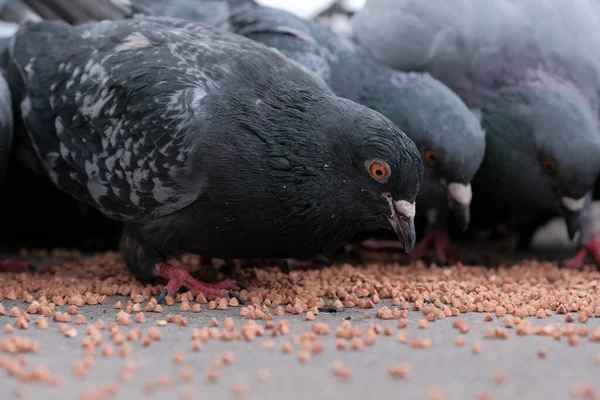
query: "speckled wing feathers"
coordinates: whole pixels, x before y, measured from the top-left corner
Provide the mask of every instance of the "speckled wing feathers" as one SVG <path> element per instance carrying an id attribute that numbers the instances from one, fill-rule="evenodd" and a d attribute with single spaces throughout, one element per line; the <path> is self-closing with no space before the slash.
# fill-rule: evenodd
<path id="1" fill-rule="evenodd" d="M 231 64 L 232 50 L 247 51 L 243 43 L 221 38 L 219 31 L 191 24 L 195 28 L 183 29 L 171 20 L 155 18 L 131 21 L 106 21 L 73 27 L 57 22 L 44 22 L 38 25 L 28 24 L 20 30 L 11 46 L 11 59 L 24 78 L 26 92 L 20 104 L 22 114 L 36 151 L 51 178 L 60 189 L 95 206 L 108 216 L 125 221 L 143 217 L 166 215 L 184 207 L 194 201 L 202 192 L 202 176 L 188 171 L 188 158 L 196 143 L 204 118 L 202 105 L 227 77 L 228 70 L 224 66 Z"/>

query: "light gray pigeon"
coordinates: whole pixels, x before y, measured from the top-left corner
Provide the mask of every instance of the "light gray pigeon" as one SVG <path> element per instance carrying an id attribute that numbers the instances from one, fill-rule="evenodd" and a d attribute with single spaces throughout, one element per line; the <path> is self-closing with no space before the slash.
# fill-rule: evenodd
<path id="1" fill-rule="evenodd" d="M 445 229 L 447 210 L 451 210 L 461 226 L 466 229 L 470 221 L 471 181 L 483 159 L 485 148 L 485 135 L 476 116 L 453 91 L 428 74 L 395 71 L 374 59 L 358 45 L 318 24 L 277 8 L 263 7 L 250 0 L 133 0 L 133 4 L 142 6 L 157 15 L 184 18 L 217 26 L 247 37 L 278 50 L 286 56 L 317 73 L 339 95 L 367 106 L 387 116 L 417 144 L 426 165 L 424 178 L 418 197 L 420 214 L 437 212 L 434 224 L 427 235 L 410 255 L 414 258 L 422 256 L 431 248 L 437 248 L 435 260 L 442 263 L 458 255 L 448 239 Z M 380 248 L 382 243 L 368 241 L 365 246 Z M 387 247 L 398 248 L 402 245 L 396 241 L 392 243 L 383 243 Z"/>
<path id="2" fill-rule="evenodd" d="M 577 257 L 564 263 L 571 268 L 581 265 L 590 246 L 594 247 L 592 223 L 589 217 L 590 191 L 600 171 L 600 133 L 598 127 L 600 76 L 600 2 L 589 0 L 575 2 L 535 0 L 523 1 L 499 0 L 457 0 L 450 3 L 443 0 L 368 0 L 364 8 L 353 17 L 353 28 L 356 39 L 379 60 L 397 69 L 426 71 L 447 84 L 462 97 L 469 106 L 481 109 L 487 140 L 485 159 L 474 181 L 473 220 L 483 222 L 495 219 L 515 218 L 523 222 L 550 214 L 564 214 L 571 239 L 580 231 L 578 242 L 581 246 Z"/>

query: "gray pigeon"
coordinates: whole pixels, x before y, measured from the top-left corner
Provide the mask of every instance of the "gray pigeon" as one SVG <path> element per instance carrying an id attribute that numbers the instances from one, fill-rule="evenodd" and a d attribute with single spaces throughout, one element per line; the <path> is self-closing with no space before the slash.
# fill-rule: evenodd
<path id="1" fill-rule="evenodd" d="M 510 218 L 525 222 L 549 215 L 564 215 L 571 239 L 578 232 L 581 247 L 577 257 L 565 263 L 571 267 L 579 266 L 593 242 L 592 222 L 589 217 L 590 191 L 600 171 L 600 134 L 598 127 L 600 76 L 600 3 L 594 1 L 566 2 L 538 0 L 522 1 L 498 0 L 458 0 L 451 3 L 441 0 L 368 0 L 364 9 L 353 17 L 353 30 L 357 41 L 364 45 L 377 59 L 395 68 L 428 72 L 455 90 L 470 107 L 481 109 L 487 139 L 485 159 L 474 181 L 473 220 L 484 223 Z"/>
<path id="2" fill-rule="evenodd" d="M 13 113 L 11 93 L 3 70 L 0 70 L 0 189 L 2 189 L 9 164 L 14 133 L 13 128 Z M 0 271 L 10 272 L 33 271 L 36 270 L 30 263 L 19 260 L 0 259 Z M 6 48 L 10 39 L 18 29 L 18 25 L 8 22 L 0 21 L 0 52 Z M 0 214 L 0 218 L 4 217 Z"/>
<path id="3" fill-rule="evenodd" d="M 27 130 L 28 148 L 57 187 L 125 225 L 120 251 L 127 266 L 141 281 L 158 276 L 169 280 L 161 295 L 172 294 L 182 286 L 210 297 L 225 297 L 240 286 L 231 281 L 210 285 L 195 280 L 186 272 L 166 262 L 184 251 L 218 258 L 307 258 L 339 247 L 360 230 L 387 229 L 395 231 L 409 252 L 413 247 L 415 202 L 424 169 L 420 154 L 413 142 L 387 118 L 368 108 L 334 95 L 316 75 L 267 47 L 243 37 L 212 27 L 172 18 L 140 17 L 128 20 L 93 22 L 72 26 L 58 20 L 23 24 L 10 45 L 7 70 L 13 101 Z"/>
<path id="4" fill-rule="evenodd" d="M 5 78 L 4 71 L 0 71 L 0 187 L 2 186 L 8 162 L 13 136 L 13 113 L 11 96 L 9 88 Z M 10 39 L 18 29 L 18 25 L 16 24 L 0 21 L 0 52 L 6 48 Z"/>
<path id="5" fill-rule="evenodd" d="M 175 1 L 155 0 L 135 0 L 132 4 L 141 5 L 157 15 L 184 18 L 217 26 L 242 35 L 278 50 L 286 56 L 310 69 L 324 79 L 336 94 L 364 105 L 381 113 L 390 119 L 416 143 L 425 161 L 425 174 L 417 200 L 420 212 L 434 216 L 434 225 L 422 242 L 410 255 L 415 259 L 427 253 L 430 247 L 437 248 L 437 262 L 443 262 L 457 255 L 445 233 L 446 210 L 452 210 L 458 222 L 465 230 L 470 221 L 471 181 L 483 159 L 485 148 L 485 135 L 477 118 L 454 92 L 428 74 L 398 72 L 376 61 L 359 46 L 313 21 L 306 20 L 284 10 L 260 6 L 249 0 L 179 0 Z M 378 248 L 382 246 L 368 241 L 363 245 Z M 390 246 L 397 249 L 403 245 L 395 241 Z"/>

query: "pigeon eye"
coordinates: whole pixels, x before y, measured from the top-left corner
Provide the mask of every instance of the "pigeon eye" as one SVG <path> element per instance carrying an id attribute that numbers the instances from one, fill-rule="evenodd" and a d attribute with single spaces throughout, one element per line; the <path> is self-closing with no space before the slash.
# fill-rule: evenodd
<path id="1" fill-rule="evenodd" d="M 435 151 L 432 150 L 428 148 L 427 147 L 424 151 L 424 157 L 427 162 L 432 165 L 435 165 L 439 163 L 439 158 Z"/>
<path id="2" fill-rule="evenodd" d="M 555 175 L 556 173 L 556 167 L 555 163 L 548 159 L 544 158 L 542 161 L 542 165 L 544 169 L 547 173 L 551 175 Z"/>
<path id="3" fill-rule="evenodd" d="M 390 169 L 386 162 L 380 161 L 371 161 L 367 164 L 369 173 L 373 179 L 382 182 L 386 181 L 390 174 Z"/>

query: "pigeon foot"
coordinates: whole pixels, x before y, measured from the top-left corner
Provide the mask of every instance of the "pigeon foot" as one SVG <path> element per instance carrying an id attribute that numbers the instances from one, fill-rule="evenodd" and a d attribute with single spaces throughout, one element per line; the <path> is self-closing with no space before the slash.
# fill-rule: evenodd
<path id="1" fill-rule="evenodd" d="M 593 236 L 580 247 L 575 256 L 569 259 L 565 260 L 561 263 L 560 267 L 566 269 L 581 269 L 584 265 L 588 255 L 592 257 L 597 267 L 600 268 L 600 232 L 595 232 Z"/>
<path id="2" fill-rule="evenodd" d="M 5 272 L 19 273 L 20 272 L 31 272 L 33 273 L 37 271 L 36 267 L 30 263 L 26 261 L 5 259 L 5 260 L 0 259 L 0 271 Z"/>
<path id="3" fill-rule="evenodd" d="M 410 255 L 411 259 L 414 260 L 425 258 L 433 249 L 433 261 L 440 265 L 447 265 L 450 260 L 455 261 L 459 261 L 464 258 L 462 254 L 452 242 L 448 234 L 447 233 L 437 229 L 433 229 L 427 233 L 420 243 L 416 245 Z"/>
<path id="4" fill-rule="evenodd" d="M 167 279 L 167 284 L 161 292 L 157 302 L 161 303 L 167 295 L 173 296 L 179 291 L 182 286 L 196 293 L 203 293 L 208 299 L 221 298 L 225 298 L 236 297 L 241 304 L 245 303 L 237 294 L 231 291 L 237 291 L 242 289 L 245 285 L 233 280 L 225 280 L 214 283 L 210 283 L 202 282 L 192 277 L 188 271 L 165 262 L 160 262 L 156 264 L 155 276 Z"/>

